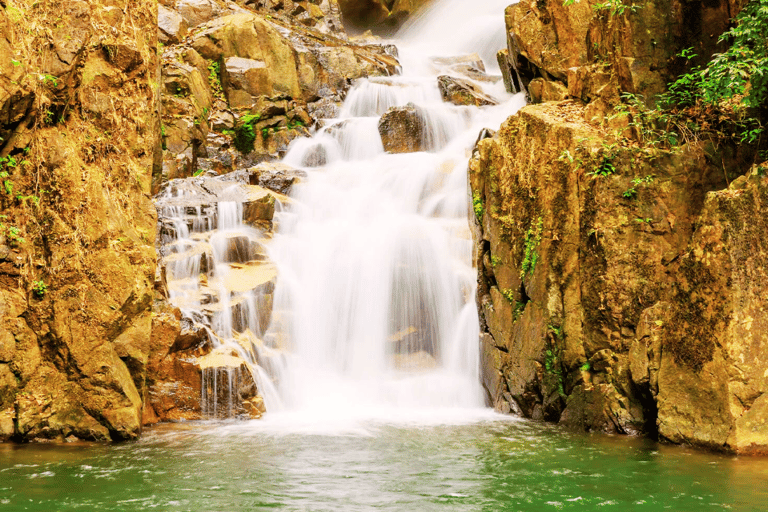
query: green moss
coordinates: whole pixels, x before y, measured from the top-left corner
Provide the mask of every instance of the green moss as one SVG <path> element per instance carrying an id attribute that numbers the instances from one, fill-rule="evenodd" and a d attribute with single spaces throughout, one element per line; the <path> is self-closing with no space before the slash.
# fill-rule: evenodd
<path id="1" fill-rule="evenodd" d="M 241 118 L 235 130 L 235 134 L 233 142 L 237 150 L 244 154 L 248 154 L 254 150 L 254 143 L 256 139 L 256 133 L 253 126 L 260 120 L 260 114 L 249 114 Z"/>

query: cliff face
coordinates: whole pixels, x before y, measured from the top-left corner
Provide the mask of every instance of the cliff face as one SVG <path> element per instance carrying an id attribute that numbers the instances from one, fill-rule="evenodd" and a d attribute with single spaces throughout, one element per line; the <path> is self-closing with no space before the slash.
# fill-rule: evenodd
<path id="1" fill-rule="evenodd" d="M 761 234 L 766 188 L 765 167 L 752 167 L 754 148 L 696 140 L 663 150 L 624 136 L 628 127 L 613 119 L 620 92 L 645 93 L 648 103 L 671 74 L 676 61 L 663 59 L 691 45 L 710 52 L 724 20 L 716 12 L 733 12 L 734 6 L 648 3 L 637 11 L 616 15 L 540 3 L 523 2 L 507 11 L 511 47 L 500 58 L 521 63 L 535 100 L 546 103 L 527 106 L 504 123 L 497 134 L 479 142 L 469 167 L 475 214 L 476 262 L 478 266 L 484 383 L 496 408 L 587 430 L 649 435 L 676 442 L 746 453 L 767 451 L 768 334 L 762 329 L 767 304 L 758 291 L 766 285 L 762 270 L 767 247 Z M 690 23 L 715 36 L 703 41 L 686 39 Z M 646 41 L 657 41 L 654 53 L 642 46 L 643 38 L 626 38 L 643 27 Z M 664 8 L 678 14 L 660 25 L 655 21 Z M 615 41 L 611 55 L 600 53 L 605 41 Z M 578 46 L 583 37 L 590 49 L 582 54 Z M 544 45 L 541 34 L 551 36 Z"/>
<path id="2" fill-rule="evenodd" d="M 139 433 L 151 326 L 151 306 L 156 257 L 154 247 L 156 215 L 149 196 L 155 148 L 158 144 L 156 31 L 157 7 L 155 1 L 76 1 L 66 2 L 11 0 L 0 3 L 0 76 L 2 180 L 0 230 L 0 440 L 28 440 L 77 438 L 105 440 L 131 438 Z"/>

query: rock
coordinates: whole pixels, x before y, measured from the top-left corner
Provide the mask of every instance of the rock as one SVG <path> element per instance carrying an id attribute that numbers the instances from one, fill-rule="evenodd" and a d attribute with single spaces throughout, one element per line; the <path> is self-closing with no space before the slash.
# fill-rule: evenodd
<path id="1" fill-rule="evenodd" d="M 569 91 L 562 83 L 555 81 L 546 81 L 541 78 L 536 78 L 529 83 L 528 90 L 532 103 L 539 103 L 547 101 L 560 101 L 565 100 L 568 96 Z"/>
<path id="2" fill-rule="evenodd" d="M 339 0 L 339 6 L 343 15 L 345 22 L 350 25 L 361 27 L 371 26 L 384 21 L 390 13 L 384 0 Z"/>
<path id="3" fill-rule="evenodd" d="M 231 80 L 224 85 L 227 98 L 237 97 L 240 103 L 247 101 L 245 95 L 251 96 L 285 94 L 292 98 L 315 102 L 321 95 L 331 95 L 345 92 L 352 80 L 365 76 L 381 74 L 395 74 L 398 61 L 386 54 L 383 48 L 343 45 L 331 36 L 319 34 L 293 26 L 289 29 L 253 14 L 242 13 L 222 17 L 210 22 L 205 30 L 196 35 L 192 43 L 193 48 L 206 59 L 217 61 L 237 58 L 255 62 L 232 61 Z M 247 76 L 236 79 L 238 73 Z"/>
<path id="4" fill-rule="evenodd" d="M 6 57 L 0 67 L 0 135 L 3 139 L 4 154 L 28 160 L 31 167 L 45 172 L 54 202 L 41 197 L 35 214 L 46 218 L 45 238 L 53 245 L 44 249 L 36 240 L 40 238 L 25 229 L 30 220 L 27 202 L 4 203 L 2 224 L 19 229 L 17 237 L 3 242 L 10 248 L 0 264 L 0 437 L 25 442 L 74 438 L 106 441 L 136 438 L 139 433 L 150 333 L 149 315 L 154 292 L 156 214 L 149 195 L 153 168 L 161 166 L 153 151 L 159 146 L 157 32 L 153 28 L 158 21 L 157 3 L 138 0 L 127 10 L 80 1 L 69 2 L 51 18 L 49 11 L 34 9 L 24 11 L 24 23 L 46 33 L 47 44 L 23 57 L 13 52 L 35 47 L 35 34 L 8 20 L 5 8 L 0 11 L 0 53 Z M 14 177 L 14 192 L 26 195 L 37 189 L 32 176 L 18 173 Z M 45 293 L 33 293 L 34 281 L 44 281 Z M 30 115 L 41 122 L 23 122 Z M 6 88 L 8 78 L 18 83 Z M 26 86 L 34 85 L 34 96 Z"/>
<path id="5" fill-rule="evenodd" d="M 209 119 L 209 124 L 214 131 L 233 130 L 235 126 L 235 117 L 230 111 L 215 111 Z"/>
<path id="6" fill-rule="evenodd" d="M 234 108 L 251 106 L 255 96 L 266 93 L 271 94 L 274 90 L 270 75 L 265 62 L 256 60 L 237 57 L 230 57 L 224 61 L 223 83 L 230 106 Z M 294 91 L 281 91 L 285 92 L 296 92 Z"/>
<path id="7" fill-rule="evenodd" d="M 485 94 L 477 87 L 467 80 L 444 75 L 438 76 L 438 85 L 443 101 L 449 102 L 461 106 L 475 106 L 496 105 L 498 102 Z"/>
<path id="8" fill-rule="evenodd" d="M 756 175 L 735 180 L 730 188 L 703 145 L 692 144 L 650 162 L 621 151 L 611 156 L 616 173 L 599 178 L 573 174 L 574 167 L 598 168 L 604 160 L 604 134 L 584 120 L 586 108 L 577 101 L 528 105 L 506 121 L 493 137 L 479 140 L 470 163 L 470 180 L 477 221 L 473 227 L 478 275 L 478 305 L 483 332 L 484 381 L 496 408 L 512 410 L 511 398 L 524 415 L 558 421 L 575 428 L 633 434 L 646 433 L 673 441 L 747 453 L 762 451 L 767 444 L 761 438 L 763 365 L 744 362 L 765 360 L 760 299 L 744 283 L 759 283 L 761 278 L 751 270 L 763 265 L 762 221 L 748 222 L 747 218 L 761 219 L 767 179 Z M 634 176 L 654 176 L 637 191 L 637 201 L 625 202 L 623 194 Z M 739 160 L 726 150 L 716 156 L 728 173 L 739 167 Z M 525 253 L 537 255 L 533 269 L 524 266 Z"/>
<path id="9" fill-rule="evenodd" d="M 684 48 L 694 47 L 702 63 L 707 61 L 716 50 L 716 35 L 727 30 L 727 20 L 734 15 L 728 0 L 709 2 L 696 1 L 686 12 L 669 8 L 669 3 L 662 0 L 655 0 L 642 9 L 633 10 L 627 14 L 608 13 L 609 8 L 593 0 L 565 5 L 557 5 L 529 0 L 524 0 L 506 9 L 506 21 L 508 33 L 508 59 L 518 71 L 525 86 L 533 79 L 540 77 L 546 80 L 568 81 L 568 89 L 572 92 L 571 75 L 574 70 L 598 66 L 609 74 L 610 87 L 603 92 L 618 99 L 620 91 L 643 96 L 647 102 L 653 103 L 655 95 L 663 91 L 679 70 L 675 56 Z M 695 34 L 687 29 L 691 26 L 701 27 L 702 31 Z M 707 38 L 698 37 L 700 33 L 712 34 Z"/>
<path id="10" fill-rule="evenodd" d="M 342 102 L 340 100 L 326 97 L 314 102 L 309 103 L 307 106 L 309 115 L 315 120 L 324 119 L 334 119 L 338 117 L 341 111 Z"/>
<path id="11" fill-rule="evenodd" d="M 302 179 L 306 177 L 306 172 L 295 169 L 287 165 L 280 163 L 269 163 L 265 162 L 254 167 L 248 169 L 250 184 L 264 187 L 284 195 L 289 195 L 293 186 Z"/>
<path id="12" fill-rule="evenodd" d="M 206 22 L 220 15 L 221 9 L 217 3 L 213 0 L 177 0 L 175 9 L 183 18 L 191 29 Z"/>
<path id="13" fill-rule="evenodd" d="M 762 269 L 768 257 L 768 248 L 762 238 L 768 226 L 761 217 L 768 206 L 768 180 L 757 172 L 732 181 L 730 187 L 708 194 L 687 252 L 682 258 L 668 313 L 661 327 L 661 358 L 658 373 L 658 397 L 659 435 L 668 440 L 743 453 L 768 453 L 768 417 L 766 413 L 765 362 L 768 358 L 768 331 L 764 330 L 766 300 L 760 290 L 764 279 Z"/>
<path id="14" fill-rule="evenodd" d="M 167 44 L 175 44 L 180 42 L 187 35 L 188 25 L 182 16 L 177 12 L 159 4 L 158 7 L 158 16 L 159 38 L 162 43 Z"/>
<path id="15" fill-rule="evenodd" d="M 426 150 L 425 143 L 425 134 L 426 128 L 424 120 L 417 107 L 411 105 L 403 107 L 391 107 L 381 118 L 378 125 L 379 131 L 385 151 L 392 153 L 406 153 Z"/>

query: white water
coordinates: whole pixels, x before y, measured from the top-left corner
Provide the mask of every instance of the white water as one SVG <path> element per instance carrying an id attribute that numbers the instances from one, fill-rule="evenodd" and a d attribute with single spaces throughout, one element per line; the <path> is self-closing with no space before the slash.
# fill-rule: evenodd
<path id="1" fill-rule="evenodd" d="M 295 141 L 283 161 L 306 170 L 309 177 L 293 190 L 294 205 L 277 216 L 280 231 L 268 250 L 279 271 L 272 324 L 264 342 L 287 353 L 284 365 L 273 369 L 281 404 L 267 402 L 267 419 L 284 425 L 286 415 L 301 424 L 336 424 L 347 419 L 413 419 L 439 416 L 449 422 L 470 415 L 483 415 L 484 397 L 479 378 L 479 337 L 475 298 L 476 272 L 472 267 L 467 164 L 470 151 L 481 128 L 495 128 L 524 104 L 523 95 L 506 95 L 500 82 L 478 84 L 502 102 L 498 107 L 468 108 L 442 103 L 435 76 L 446 73 L 447 63 L 436 64 L 432 58 L 480 53 L 488 70 L 496 69 L 495 53 L 505 45 L 503 12 L 509 0 L 444 0 L 404 28 L 397 43 L 403 68 L 402 76 L 358 81 L 348 94 L 339 119 L 327 122 L 314 138 Z M 428 125 L 429 152 L 393 155 L 385 153 L 377 130 L 378 118 L 389 108 L 412 103 L 421 108 Z"/>

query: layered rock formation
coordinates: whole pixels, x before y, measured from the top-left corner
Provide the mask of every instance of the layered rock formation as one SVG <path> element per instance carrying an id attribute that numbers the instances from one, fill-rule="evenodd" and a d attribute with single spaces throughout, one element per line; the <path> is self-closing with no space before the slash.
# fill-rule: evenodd
<path id="1" fill-rule="evenodd" d="M 293 138 L 309 135 L 308 128 L 315 123 L 313 113 L 327 109 L 329 104 L 338 104 L 353 80 L 363 77 L 396 73 L 397 62 L 383 46 L 353 44 L 348 41 L 338 22 L 338 6 L 335 0 L 326 0 L 319 7 L 306 2 L 292 4 L 314 6 L 308 9 L 289 9 L 289 2 L 266 6 L 259 3 L 242 6 L 223 3 L 185 38 L 186 32 L 169 33 L 162 57 L 163 81 L 163 170 L 154 177 L 156 191 L 164 180 L 193 175 L 201 169 L 227 172 L 281 156 Z M 302 15 L 313 11 L 315 23 L 302 23 Z M 166 7 L 164 11 L 182 18 L 182 13 Z M 252 11 L 249 7 L 260 7 L 260 11 Z"/>
<path id="2" fill-rule="evenodd" d="M 112 440 L 137 437 L 140 429 L 152 324 L 151 311 L 156 256 L 154 246 L 156 216 L 149 194 L 158 136 L 156 31 L 136 28 L 156 26 L 156 2 L 139 0 L 122 9 L 111 2 L 32 2 L 9 0 L 0 6 L 1 133 L 0 252 L 0 441 L 83 439 Z"/>
<path id="3" fill-rule="evenodd" d="M 648 104 L 675 72 L 674 56 L 683 47 L 696 46 L 705 59 L 736 7 L 727 3 L 685 4 L 653 2 L 620 11 L 594 10 L 588 1 L 569 5 L 524 1 L 506 11 L 511 45 L 499 59 L 516 61 L 535 101 L 560 100 L 528 106 L 506 121 L 495 135 L 479 142 L 470 165 L 479 285 L 484 383 L 496 408 L 587 430 L 651 435 L 670 441 L 744 453 L 761 453 L 768 450 L 767 386 L 768 336 L 760 327 L 767 304 L 757 291 L 762 288 L 765 247 L 759 220 L 765 209 L 766 167 L 753 167 L 755 148 L 700 140 L 663 149 L 649 146 L 615 116 L 620 92 L 643 94 Z M 713 38 L 697 39 L 690 27 L 700 27 Z"/>

